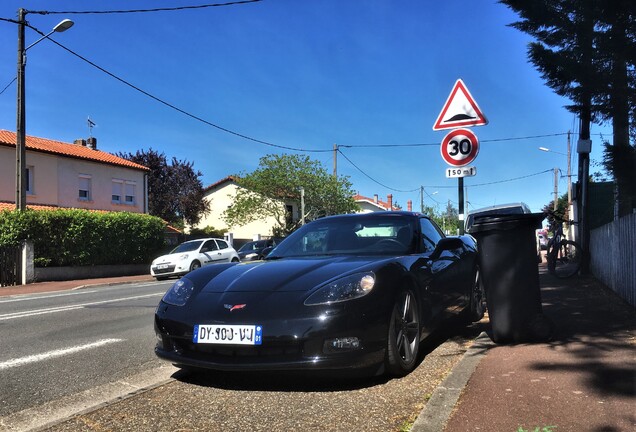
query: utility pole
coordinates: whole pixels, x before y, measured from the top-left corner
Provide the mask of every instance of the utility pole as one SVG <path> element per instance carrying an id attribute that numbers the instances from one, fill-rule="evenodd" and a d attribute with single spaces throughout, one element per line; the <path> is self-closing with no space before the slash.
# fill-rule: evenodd
<path id="1" fill-rule="evenodd" d="M 554 197 L 553 210 L 557 212 L 558 204 L 558 178 L 559 170 L 556 166 L 554 169 Z"/>
<path id="2" fill-rule="evenodd" d="M 424 215 L 424 197 L 423 199 L 424 192 L 424 188 L 422 185 L 420 188 L 420 206 L 421 210 L 420 210 Z"/>
<path id="3" fill-rule="evenodd" d="M 25 21 L 26 11 L 21 8 L 18 11 L 18 37 L 17 70 L 17 102 L 16 151 L 16 209 L 22 211 L 26 210 L 26 154 L 25 137 L 26 132 L 25 99 L 25 44 L 24 40 L 25 32 Z"/>
<path id="4" fill-rule="evenodd" d="M 337 159 L 338 145 L 334 143 L 333 148 L 333 174 L 334 178 L 337 178 Z"/>

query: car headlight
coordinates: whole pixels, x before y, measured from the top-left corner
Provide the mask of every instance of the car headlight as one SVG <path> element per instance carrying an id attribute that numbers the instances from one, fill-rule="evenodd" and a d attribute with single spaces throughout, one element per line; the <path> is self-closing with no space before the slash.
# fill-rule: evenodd
<path id="1" fill-rule="evenodd" d="M 329 283 L 319 289 L 307 298 L 304 303 L 306 305 L 312 305 L 327 304 L 346 301 L 362 297 L 369 293 L 373 289 L 375 282 L 375 275 L 369 271 L 365 273 L 359 273 L 345 277 Z"/>
<path id="2" fill-rule="evenodd" d="M 183 254 L 178 257 L 178 260 L 183 261 L 183 260 L 187 260 L 189 258 L 189 254 L 185 253 L 187 254 Z"/>
<path id="3" fill-rule="evenodd" d="M 177 306 L 183 306 L 188 300 L 191 296 L 194 290 L 194 285 L 188 278 L 182 278 L 174 283 L 171 288 L 167 291 L 163 297 L 162 301 L 169 304 Z"/>

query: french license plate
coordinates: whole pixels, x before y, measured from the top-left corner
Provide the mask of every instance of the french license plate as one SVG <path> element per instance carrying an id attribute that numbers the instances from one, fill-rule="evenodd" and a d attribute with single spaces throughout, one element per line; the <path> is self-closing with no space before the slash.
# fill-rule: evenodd
<path id="1" fill-rule="evenodd" d="M 165 269 L 169 267 L 169 264 L 159 264 L 158 266 L 157 264 L 157 269 L 162 270 L 160 269 Z"/>
<path id="2" fill-rule="evenodd" d="M 223 344 L 246 345 L 262 345 L 262 326 L 258 325 L 195 325 L 193 333 L 193 342 L 197 344 Z"/>

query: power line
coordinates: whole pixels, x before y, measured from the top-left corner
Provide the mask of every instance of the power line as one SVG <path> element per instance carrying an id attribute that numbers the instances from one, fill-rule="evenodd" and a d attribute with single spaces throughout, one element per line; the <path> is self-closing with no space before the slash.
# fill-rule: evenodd
<path id="1" fill-rule="evenodd" d="M 220 126 L 193 114 L 170 103 L 136 86 L 93 62 L 56 41 L 47 37 L 47 39 L 73 55 L 106 74 L 129 87 L 162 104 L 193 119 L 227 133 L 244 139 L 272 147 L 299 152 L 328 152 L 332 150 L 321 150 L 303 149 L 280 145 L 269 142 L 248 136 Z M 28 24 L 27 26 L 43 36 L 47 36 L 43 32 Z"/>
<path id="2" fill-rule="evenodd" d="M 407 193 L 412 192 L 419 190 L 419 187 L 415 189 L 409 190 L 401 190 L 390 187 L 381 183 L 375 179 L 373 178 L 365 172 L 355 164 L 338 148 L 341 146 L 338 146 L 337 150 L 339 154 L 340 154 L 353 166 L 365 176 L 374 182 L 383 187 L 390 190 L 397 192 Z"/>
<path id="3" fill-rule="evenodd" d="M 421 189 L 419 187 L 414 189 L 408 190 L 402 190 L 391 187 L 384 184 L 372 177 L 359 167 L 340 150 L 340 146 L 339 145 L 337 151 L 353 166 L 361 173 L 369 179 L 379 185 L 383 187 L 392 191 L 404 193 L 408 193 L 418 191 Z M 527 175 L 504 180 L 478 184 L 472 185 L 466 185 L 466 187 L 478 187 L 515 181 L 550 172 L 553 172 L 553 169 L 543 171 Z M 452 188 L 456 188 L 456 186 L 440 185 L 429 185 L 428 187 L 440 189 Z"/>
<path id="4" fill-rule="evenodd" d="M 225 3 L 221 3 L 198 5 L 174 7 L 157 8 L 147 9 L 120 10 L 98 11 L 32 11 L 28 10 L 27 12 L 33 14 L 47 15 L 52 14 L 114 14 L 137 13 L 143 13 L 158 12 L 187 10 L 208 8 L 239 5 L 259 2 L 263 0 L 243 0 L 241 1 L 236 1 Z"/>

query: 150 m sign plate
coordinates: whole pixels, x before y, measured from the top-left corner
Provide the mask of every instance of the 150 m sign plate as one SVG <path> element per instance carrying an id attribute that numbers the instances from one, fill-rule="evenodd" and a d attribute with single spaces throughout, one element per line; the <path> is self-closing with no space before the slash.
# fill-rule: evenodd
<path id="1" fill-rule="evenodd" d="M 476 167 L 462 167 L 458 168 L 446 168 L 446 178 L 456 178 L 467 177 L 476 175 Z"/>

